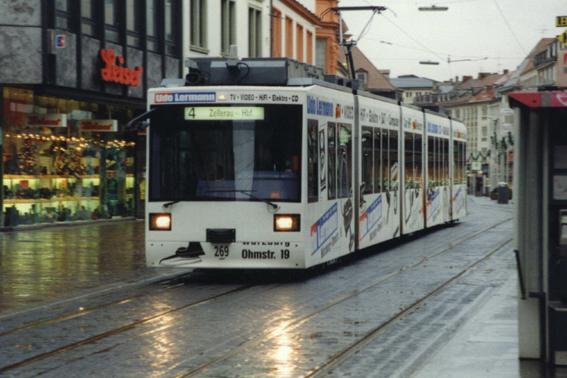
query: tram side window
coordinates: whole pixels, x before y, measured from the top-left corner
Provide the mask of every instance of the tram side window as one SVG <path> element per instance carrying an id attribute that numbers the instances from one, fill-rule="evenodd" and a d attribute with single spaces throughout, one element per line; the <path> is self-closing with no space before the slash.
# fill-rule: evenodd
<path id="1" fill-rule="evenodd" d="M 422 142 L 423 144 L 422 136 L 416 133 L 414 136 L 414 179 L 416 186 L 418 189 L 421 187 L 422 175 L 422 163 L 423 157 L 422 152 L 423 154 Z"/>
<path id="2" fill-rule="evenodd" d="M 381 129 L 377 128 L 373 129 L 374 149 L 374 193 L 379 193 L 383 191 L 382 186 L 382 159 L 381 155 L 383 147 L 383 140 L 381 136 Z"/>
<path id="3" fill-rule="evenodd" d="M 414 136 L 412 133 L 406 132 L 404 138 L 404 144 L 405 166 L 405 185 L 406 189 L 415 187 L 414 184 L 413 168 L 414 162 Z"/>
<path id="4" fill-rule="evenodd" d="M 352 133 L 350 124 L 341 124 L 338 125 L 338 149 L 337 154 L 338 176 L 338 198 L 345 198 L 351 196 L 351 187 L 352 183 L 351 179 L 352 171 Z"/>
<path id="5" fill-rule="evenodd" d="M 362 138 L 361 142 L 362 146 L 362 155 L 361 159 L 362 167 L 362 175 L 363 193 L 366 194 L 373 193 L 373 173 L 374 169 L 373 167 L 374 163 L 373 148 L 373 132 L 371 127 L 363 126 L 362 129 Z"/>
<path id="6" fill-rule="evenodd" d="M 449 140 L 443 139 L 443 185 L 448 185 L 449 183 Z"/>
<path id="7" fill-rule="evenodd" d="M 308 173 L 308 202 L 318 202 L 318 155 L 319 155 L 318 150 L 319 146 L 318 139 L 318 120 L 309 119 L 308 122 Z"/>
<path id="8" fill-rule="evenodd" d="M 336 127 L 335 123 L 329 122 L 327 127 L 328 129 L 327 158 L 328 160 L 327 164 L 328 174 L 328 199 L 331 200 L 336 198 L 336 158 L 337 154 L 336 135 Z"/>
<path id="9" fill-rule="evenodd" d="M 453 183 L 456 184 L 460 184 L 461 182 L 461 168 L 460 164 L 461 160 L 461 143 L 454 140 L 453 145 L 453 165 L 455 168 L 455 173 L 453 179 Z"/>
<path id="10" fill-rule="evenodd" d="M 389 160 L 390 154 L 390 148 L 389 131 L 385 129 L 381 129 L 382 143 L 382 150 L 381 154 L 382 158 L 382 191 L 385 192 L 390 190 L 390 158 Z"/>
<path id="11" fill-rule="evenodd" d="M 436 146 L 436 138 L 428 135 L 428 169 L 427 176 L 428 182 L 430 187 L 435 187 L 437 179 L 436 174 Z"/>
<path id="12" fill-rule="evenodd" d="M 397 190 L 398 186 L 399 175 L 398 152 L 398 131 L 394 130 L 389 130 L 389 164 L 390 186 L 390 190 Z"/>

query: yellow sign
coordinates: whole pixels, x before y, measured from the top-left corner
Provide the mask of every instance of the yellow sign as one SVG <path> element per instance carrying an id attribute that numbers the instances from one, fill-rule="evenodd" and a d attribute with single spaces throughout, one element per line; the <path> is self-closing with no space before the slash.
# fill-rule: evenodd
<path id="1" fill-rule="evenodd" d="M 567 16 L 557 16 L 556 19 L 556 27 L 567 27 Z"/>
<path id="2" fill-rule="evenodd" d="M 567 46 L 567 30 L 565 30 L 562 34 L 558 35 L 557 38 L 564 46 Z"/>

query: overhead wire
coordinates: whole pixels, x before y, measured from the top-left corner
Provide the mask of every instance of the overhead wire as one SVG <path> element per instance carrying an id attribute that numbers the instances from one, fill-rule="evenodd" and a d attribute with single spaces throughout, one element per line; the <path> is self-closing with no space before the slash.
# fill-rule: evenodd
<path id="1" fill-rule="evenodd" d="M 514 38 L 520 49 L 524 55 L 527 55 L 527 53 L 516 34 L 512 28 L 505 15 L 502 10 L 498 4 L 497 0 L 493 0 L 493 2 L 496 7 L 497 8 L 500 15 L 504 21 L 507 27 Z"/>

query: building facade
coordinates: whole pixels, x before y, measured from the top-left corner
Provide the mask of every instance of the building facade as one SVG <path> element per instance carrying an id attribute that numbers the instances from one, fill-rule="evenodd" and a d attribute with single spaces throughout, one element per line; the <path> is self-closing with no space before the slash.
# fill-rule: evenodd
<path id="1" fill-rule="evenodd" d="M 0 91 L 3 163 L 0 173 L 3 188 L 0 192 L 1 226 L 125 217 L 143 213 L 145 138 L 143 134 L 125 131 L 127 122 L 146 108 L 146 89 L 159 85 L 163 77 L 179 77 L 182 73 L 182 36 L 180 32 L 182 4 L 180 0 L 56 0 L 16 0 L 0 2 Z"/>

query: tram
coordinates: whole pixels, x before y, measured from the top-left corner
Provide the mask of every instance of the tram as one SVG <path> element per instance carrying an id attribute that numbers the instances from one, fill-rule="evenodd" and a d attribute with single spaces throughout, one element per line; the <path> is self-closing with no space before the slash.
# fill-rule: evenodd
<path id="1" fill-rule="evenodd" d="M 149 130 L 147 134 L 146 265 L 202 268 L 303 269 L 319 265 L 417 231 L 456 221 L 466 215 L 465 153 L 466 145 L 466 127 L 458 121 L 384 98 L 317 79 L 293 78 L 277 81 L 277 75 L 265 69 L 267 79 L 261 84 L 253 77 L 252 62 L 248 62 L 247 80 L 234 80 L 228 85 L 203 82 L 197 85 L 149 89 L 148 97 Z"/>

